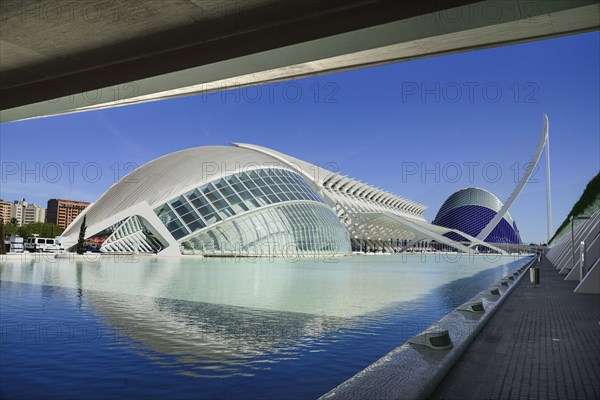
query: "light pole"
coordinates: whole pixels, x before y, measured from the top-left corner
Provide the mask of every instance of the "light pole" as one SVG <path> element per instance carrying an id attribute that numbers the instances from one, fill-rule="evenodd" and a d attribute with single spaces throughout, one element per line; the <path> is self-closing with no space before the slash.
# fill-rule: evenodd
<path id="1" fill-rule="evenodd" d="M 574 220 L 583 220 L 590 219 L 590 217 L 588 216 L 579 216 L 577 217 L 571 216 L 570 220 L 571 224 L 571 239 L 572 245 L 572 269 L 576 268 L 575 267 L 575 256 L 574 237 Z"/>

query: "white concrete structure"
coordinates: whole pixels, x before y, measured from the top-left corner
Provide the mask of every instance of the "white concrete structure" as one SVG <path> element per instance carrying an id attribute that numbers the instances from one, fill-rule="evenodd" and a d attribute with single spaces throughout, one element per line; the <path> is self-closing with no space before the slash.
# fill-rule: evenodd
<path id="1" fill-rule="evenodd" d="M 9 84 L 5 95 L 8 106 L 0 111 L 0 122 L 10 121 L 131 104 L 199 93 L 207 93 L 340 71 L 547 38 L 594 30 L 600 26 L 600 4 L 593 0 L 549 1 L 540 0 L 520 1 L 399 2 L 398 6 L 377 5 L 378 1 L 368 1 L 375 9 L 357 8 L 353 17 L 366 22 L 372 20 L 372 12 L 387 14 L 384 19 L 356 26 L 346 24 L 348 14 L 338 15 L 324 11 L 320 20 L 300 20 L 301 26 L 289 26 L 285 10 L 271 11 L 275 19 L 267 24 L 281 27 L 245 42 L 238 36 L 261 27 L 246 25 L 245 8 L 261 7 L 266 14 L 276 2 L 261 0 L 249 2 L 218 2 L 209 14 L 199 1 L 172 2 L 166 10 L 158 0 L 141 2 L 106 2 L 104 11 L 94 18 L 107 18 L 96 26 L 81 19 L 64 18 L 53 21 L 54 31 L 39 30 L 36 18 L 27 19 L 12 14 L 21 7 L 8 7 L 4 23 L 2 65 L 6 81 L 9 73 L 28 76 L 25 82 Z M 186 39 L 169 48 L 160 47 L 161 41 L 150 35 L 141 47 L 131 44 L 144 30 L 155 34 L 162 27 L 165 39 L 173 31 L 185 28 Z M 220 18 L 231 30 L 216 38 L 203 29 Z M 68 68 L 53 79 L 44 63 L 55 64 L 59 60 Z M 144 18 L 129 19 L 126 24 L 116 24 L 108 17 L 117 13 L 127 15 L 144 15 Z M 312 13 L 319 14 L 324 1 L 307 2 Z M 190 31 L 190 21 L 198 21 L 198 31 Z M 342 8 L 350 10 L 356 1 L 348 1 Z M 117 46 L 118 51 L 106 52 L 108 46 Z M 168 64 L 159 70 L 152 68 L 161 63 Z M 329 32 L 318 34 L 322 27 L 327 27 Z M 225 14 L 213 15 L 213 9 Z M 66 41 L 63 32 L 71 33 Z M 83 62 L 85 66 L 72 72 Z M 139 53 L 142 48 L 151 54 Z M 295 39 L 282 42 L 288 36 Z M 187 58 L 177 54 L 184 51 Z M 9 101 L 22 97 L 22 101 Z"/>
<path id="2" fill-rule="evenodd" d="M 101 252 L 157 252 L 168 255 L 184 253 L 230 255 L 271 255 L 328 253 L 345 254 L 351 250 L 348 234 L 333 212 L 298 173 L 285 167 L 274 158 L 247 149 L 232 147 L 211 146 L 190 149 L 163 156 L 137 169 L 115 184 L 81 214 L 64 232 L 65 242 L 75 243 L 82 220 L 86 216 L 87 237 L 99 242 Z"/>
<path id="3" fill-rule="evenodd" d="M 279 255 L 348 254 L 352 248 L 376 251 L 402 251 L 421 241 L 431 241 L 465 253 L 473 250 L 469 247 L 481 245 L 503 254 L 499 249 L 456 230 L 430 225 L 422 216 L 425 206 L 270 149 L 248 144 L 235 144 L 235 147 L 215 146 L 193 148 L 166 155 L 150 162 L 129 174 L 106 191 L 97 202 L 88 207 L 63 233 L 64 243 L 75 244 L 84 215 L 86 219 L 88 243 L 103 252 L 154 252 L 166 255 L 191 254 L 216 255 Z M 472 242 L 466 245 L 456 242 L 443 235 L 455 231 Z"/>
<path id="4" fill-rule="evenodd" d="M 527 168 L 524 175 L 518 183 L 511 195 L 494 217 L 476 237 L 480 240 L 485 240 L 492 231 L 505 216 L 512 205 L 528 181 L 536 166 L 546 143 L 548 139 L 548 131 L 549 123 L 547 115 L 544 113 L 544 123 L 542 132 L 537 149 L 531 162 L 527 164 Z M 550 207 L 549 192 L 550 188 L 549 181 L 549 175 L 547 175 L 547 207 Z M 549 158 L 546 159 L 549 166 Z M 550 225 L 550 221 L 548 221 L 548 226 Z"/>
<path id="5" fill-rule="evenodd" d="M 551 263 L 558 269 L 560 274 L 566 274 L 565 280 L 574 280 L 580 282 L 575 289 L 575 293 L 589 293 L 600 294 L 600 210 L 596 210 L 591 216 L 583 218 L 581 217 L 577 218 L 583 222 L 572 228 L 572 232 L 563 234 L 547 251 L 546 256 Z"/>

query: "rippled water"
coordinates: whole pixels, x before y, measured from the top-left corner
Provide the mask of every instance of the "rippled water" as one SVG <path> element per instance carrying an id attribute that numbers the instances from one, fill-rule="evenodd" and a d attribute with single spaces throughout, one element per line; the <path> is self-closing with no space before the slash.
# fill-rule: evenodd
<path id="1" fill-rule="evenodd" d="M 66 259 L 0 260 L 0 393 L 2 398 L 105 398 L 109 397 L 178 398 L 315 398 L 347 379 L 485 288 L 525 263 L 526 259 L 510 256 L 492 258 L 481 256 L 352 256 L 329 261 L 308 259 L 292 262 L 283 260 L 172 258 L 105 258 L 80 261 Z"/>

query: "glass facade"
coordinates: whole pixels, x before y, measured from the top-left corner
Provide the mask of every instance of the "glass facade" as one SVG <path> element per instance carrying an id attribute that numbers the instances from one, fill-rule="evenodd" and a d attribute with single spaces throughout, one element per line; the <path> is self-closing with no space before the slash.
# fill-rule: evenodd
<path id="1" fill-rule="evenodd" d="M 339 233 L 326 231 L 341 229 L 347 235 L 335 215 L 304 179 L 296 173 L 285 169 L 269 168 L 241 172 L 207 183 L 161 205 L 153 210 L 177 241 L 193 234 L 194 237 L 182 242 L 183 252 L 198 253 L 225 252 L 226 242 L 231 248 L 227 252 L 234 251 L 234 247 L 245 252 L 257 254 L 247 246 L 263 246 L 266 241 L 281 240 L 276 246 L 280 254 L 285 246 L 291 247 L 288 252 L 293 253 L 323 249 L 340 250 Z M 292 201 L 317 202 L 321 204 L 300 204 L 272 207 L 258 212 L 261 207 L 283 203 Z M 224 221 L 215 229 L 208 229 L 211 225 Z M 230 218 L 243 213 L 248 213 L 229 222 Z M 349 242 L 347 238 L 345 244 L 349 250 Z"/>
<path id="2" fill-rule="evenodd" d="M 213 228 L 202 231 L 182 242 L 182 254 L 201 254 L 224 255 L 232 254 L 269 256 L 297 254 L 302 255 L 325 254 L 338 255 L 347 253 L 350 247 L 349 237 L 345 228 L 340 224 L 335 215 L 326 205 L 312 202 L 313 203 L 299 203 L 283 204 L 255 211 L 230 220 L 218 225 Z"/>

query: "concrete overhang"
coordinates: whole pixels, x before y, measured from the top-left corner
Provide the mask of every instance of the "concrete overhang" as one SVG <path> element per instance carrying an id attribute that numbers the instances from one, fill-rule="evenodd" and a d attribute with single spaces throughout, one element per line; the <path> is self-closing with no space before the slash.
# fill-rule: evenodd
<path id="1" fill-rule="evenodd" d="M 454 0 L 437 2 L 360 0 L 340 1 L 292 1 L 280 2 L 265 0 L 239 1 L 162 0 L 93 2 L 8 0 L 2 2 L 0 50 L 0 122 L 12 121 L 137 103 L 193 94 L 212 92 L 389 63 L 596 30 L 600 27 L 600 4 L 595 0 L 562 0 L 490 1 Z"/>

